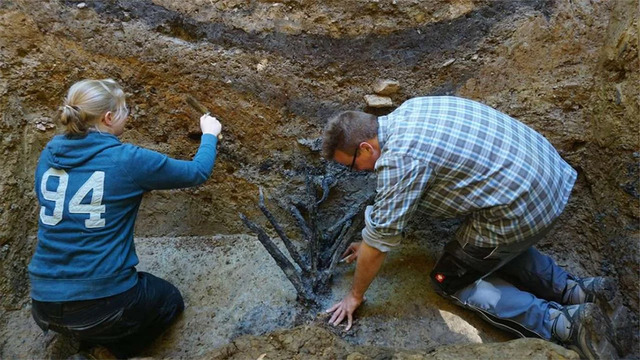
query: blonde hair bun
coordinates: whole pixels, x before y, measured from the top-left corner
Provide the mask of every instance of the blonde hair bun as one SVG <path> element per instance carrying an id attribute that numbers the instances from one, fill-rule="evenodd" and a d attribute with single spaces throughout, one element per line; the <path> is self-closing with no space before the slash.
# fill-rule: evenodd
<path id="1" fill-rule="evenodd" d="M 66 127 L 66 135 L 85 135 L 90 129 L 95 127 L 104 115 L 108 112 L 112 112 L 114 118 L 114 122 L 124 121 L 128 115 L 129 110 L 126 104 L 124 91 L 120 87 L 117 82 L 111 79 L 96 80 L 90 79 L 86 79 L 78 82 L 72 85 L 64 101 L 64 105 L 60 109 L 60 123 Z"/>

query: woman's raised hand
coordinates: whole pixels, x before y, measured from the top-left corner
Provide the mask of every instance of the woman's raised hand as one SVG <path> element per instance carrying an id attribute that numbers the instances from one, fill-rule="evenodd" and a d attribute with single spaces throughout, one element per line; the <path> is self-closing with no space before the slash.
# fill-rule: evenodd
<path id="1" fill-rule="evenodd" d="M 217 137 L 220 133 L 222 128 L 221 124 L 215 117 L 205 114 L 200 119 L 200 126 L 203 134 L 211 134 Z"/>

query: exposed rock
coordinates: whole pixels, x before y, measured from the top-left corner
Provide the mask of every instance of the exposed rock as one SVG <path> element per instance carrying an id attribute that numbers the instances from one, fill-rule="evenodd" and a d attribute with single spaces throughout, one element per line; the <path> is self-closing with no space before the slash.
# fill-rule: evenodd
<path id="1" fill-rule="evenodd" d="M 135 240 L 140 262 L 138 270 L 151 273 L 173 283 L 180 290 L 185 301 L 185 311 L 171 328 L 151 347 L 140 355 L 160 359 L 179 359 L 207 358 L 206 354 L 228 344 L 240 335 L 264 335 L 283 328 L 292 328 L 297 324 L 309 322 L 323 326 L 328 319 L 322 311 L 317 317 L 304 314 L 304 309 L 296 305 L 296 291 L 255 237 L 244 235 L 225 236 L 141 238 Z M 406 246 L 388 257 L 388 267 L 382 269 L 378 280 L 372 284 L 370 297 L 367 303 L 359 309 L 353 328 L 344 340 L 354 343 L 408 349 L 430 349 L 442 344 L 463 344 L 473 342 L 501 342 L 511 339 L 510 335 L 490 326 L 472 313 L 447 302 L 435 293 L 422 275 L 434 264 L 415 244 L 416 239 L 408 237 Z M 78 350 L 78 343 L 52 332 L 45 335 L 32 319 L 29 304 L 3 315 L 0 327 L 0 359 L 64 359 Z M 332 285 L 332 291 L 322 298 L 322 309 L 326 309 L 350 290 L 353 265 L 340 265 L 340 276 Z M 256 358 L 270 349 L 255 347 Z M 330 328 L 339 333 L 341 328 Z"/>
<path id="2" fill-rule="evenodd" d="M 308 148 L 313 152 L 317 152 L 321 151 L 322 147 L 322 139 L 323 138 L 320 137 L 316 138 L 302 138 L 297 140 L 298 143 Z"/>
<path id="3" fill-rule="evenodd" d="M 447 67 L 453 64 L 456 60 L 457 59 L 448 59 L 448 60 L 444 62 L 441 66 L 442 68 Z"/>
<path id="4" fill-rule="evenodd" d="M 393 104 L 392 99 L 388 97 L 375 95 L 366 95 L 364 96 L 367 106 L 374 108 L 380 108 L 391 107 Z"/>
<path id="5" fill-rule="evenodd" d="M 46 131 L 46 130 L 55 128 L 55 125 L 52 119 L 48 117 L 40 117 L 35 120 L 36 128 L 40 131 Z"/>
<path id="6" fill-rule="evenodd" d="M 395 93 L 399 90 L 400 86 L 399 82 L 395 80 L 380 80 L 373 85 L 373 90 L 376 94 L 381 95 L 390 95 Z"/>
<path id="7" fill-rule="evenodd" d="M 198 125 L 183 100 L 186 91 L 202 100 L 223 121 L 225 140 L 221 142 L 213 177 L 199 188 L 147 193 L 136 224 L 137 236 L 168 236 L 166 242 L 141 256 L 141 270 L 153 266 L 176 283 L 189 284 L 192 314 L 150 351 L 158 357 L 198 357 L 203 333 L 207 343 L 223 344 L 266 323 L 284 327 L 291 326 L 279 316 L 289 305 L 273 306 L 292 296 L 285 286 L 248 278 L 258 294 L 247 300 L 220 281 L 220 290 L 209 287 L 218 275 L 201 275 L 210 263 L 176 259 L 199 254 L 175 252 L 176 236 L 245 232 L 236 214 L 241 211 L 256 219 L 260 213 L 255 204 L 258 185 L 277 198 L 302 193 L 304 172 L 335 173 L 344 169 L 321 159 L 318 153 L 298 144 L 297 139 L 318 139 L 327 118 L 341 109 L 363 108 L 362 97 L 377 79 L 400 79 L 403 91 L 394 95 L 396 105 L 414 95 L 453 94 L 493 105 L 543 134 L 580 174 L 564 213 L 539 248 L 572 273 L 582 276 L 607 275 L 616 278 L 633 322 L 633 356 L 638 357 L 639 253 L 640 160 L 637 156 L 640 110 L 637 1 L 415 1 L 396 6 L 391 2 L 281 2 L 144 0 L 132 2 L 95 0 L 79 11 L 75 1 L 0 1 L 0 191 L 4 197 L 0 207 L 0 333 L 0 358 L 10 358 L 8 341 L 18 350 L 48 344 L 28 316 L 29 289 L 26 268 L 34 248 L 38 207 L 35 201 L 33 176 L 39 153 L 55 132 L 38 130 L 33 113 L 53 117 L 69 85 L 82 78 L 112 77 L 124 86 L 130 107 L 142 110 L 132 115 L 122 140 L 188 160 L 197 149 L 197 137 L 191 136 Z M 459 223 L 417 215 L 411 222 L 406 243 L 415 250 L 385 264 L 381 281 L 374 282 L 367 305 L 358 312 L 356 330 L 344 340 L 401 348 L 421 346 L 431 349 L 452 343 L 500 341 L 493 328 L 431 293 L 420 276 L 428 273 L 444 241 L 452 238 Z M 358 200 L 363 188 L 374 189 L 375 177 L 369 174 L 342 174 L 330 201 L 338 211 L 320 221 L 335 222 L 340 211 Z M 234 314 L 216 308 L 232 293 L 246 304 Z M 350 285 L 352 268 L 345 267 L 344 276 L 335 278 L 335 298 Z M 279 269 L 237 267 L 237 271 L 271 271 L 280 277 Z M 440 67 L 454 58 L 456 71 Z M 14 335 L 21 331 L 31 331 L 26 338 Z M 285 231 L 295 233 L 291 220 Z M 423 331 L 425 321 L 436 323 Z M 45 358 L 39 351 L 28 357 Z M 19 315 L 21 321 L 5 321 Z"/>
<path id="8" fill-rule="evenodd" d="M 266 59 L 262 59 L 258 64 L 256 67 L 256 70 L 259 72 L 263 71 L 266 67 L 268 63 L 268 60 Z"/>
<path id="9" fill-rule="evenodd" d="M 519 358 L 536 360 L 557 359 L 580 359 L 579 355 L 573 351 L 545 340 L 539 339 L 518 339 L 502 343 L 482 344 L 457 345 L 441 347 L 419 359 L 440 360 L 473 359 L 495 359 L 499 358 L 510 359 L 519 359 Z"/>
<path id="10" fill-rule="evenodd" d="M 233 341 L 233 343 L 206 354 L 205 358 L 219 360 L 254 359 L 266 353 L 265 359 L 332 359 L 365 360 L 376 359 L 419 360 L 497 359 L 531 359 L 536 360 L 559 359 L 567 359 L 578 360 L 579 356 L 575 352 L 554 344 L 550 342 L 538 339 L 519 339 L 501 343 L 456 345 L 421 351 L 397 351 L 389 348 L 370 346 L 353 346 L 332 333 L 320 327 L 314 326 L 303 326 L 288 330 L 271 333 L 267 335 L 258 337 L 252 336 L 241 337 Z"/>

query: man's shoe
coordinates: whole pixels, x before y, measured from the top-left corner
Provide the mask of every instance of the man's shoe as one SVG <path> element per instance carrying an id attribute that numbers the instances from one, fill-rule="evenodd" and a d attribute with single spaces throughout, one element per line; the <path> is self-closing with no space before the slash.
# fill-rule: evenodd
<path id="1" fill-rule="evenodd" d="M 593 303 L 598 305 L 601 311 L 609 320 L 613 330 L 611 338 L 619 353 L 623 356 L 631 352 L 633 339 L 633 327 L 630 321 L 629 311 L 622 303 L 621 298 L 616 297 L 617 285 L 613 279 L 606 277 L 592 277 L 574 280 L 569 279 L 563 297 L 563 303 L 568 304 Z"/>
<path id="2" fill-rule="evenodd" d="M 618 353 L 611 338 L 613 331 L 608 319 L 602 313 L 598 307 L 592 303 L 566 306 L 558 310 L 554 309 L 550 310 L 550 316 L 553 321 L 551 331 L 552 335 L 552 339 L 560 343 L 570 349 L 574 350 L 583 358 L 592 360 L 605 359 L 618 359 Z"/>
<path id="3" fill-rule="evenodd" d="M 586 303 L 596 303 L 604 305 L 610 302 L 615 298 L 617 287 L 613 279 L 606 277 L 589 277 L 587 278 L 575 279 L 570 279 L 567 281 L 567 285 L 562 297 L 564 304 L 571 305 Z"/>

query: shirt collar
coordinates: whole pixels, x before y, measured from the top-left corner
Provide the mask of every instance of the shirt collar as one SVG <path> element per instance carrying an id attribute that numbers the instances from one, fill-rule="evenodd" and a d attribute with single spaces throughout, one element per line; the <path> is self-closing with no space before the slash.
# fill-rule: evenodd
<path id="1" fill-rule="evenodd" d="M 378 124 L 378 140 L 380 147 L 381 151 L 383 149 L 389 135 L 389 128 L 388 130 L 389 121 L 388 116 L 380 116 L 377 118 Z"/>

